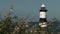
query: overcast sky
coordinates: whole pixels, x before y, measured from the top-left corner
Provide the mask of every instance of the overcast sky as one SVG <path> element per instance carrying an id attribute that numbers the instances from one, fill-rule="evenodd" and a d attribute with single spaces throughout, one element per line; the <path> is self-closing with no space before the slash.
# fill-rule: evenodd
<path id="1" fill-rule="evenodd" d="M 14 8 L 13 13 L 16 15 L 22 17 L 26 17 L 27 15 L 31 17 L 34 16 L 35 16 L 36 19 L 39 19 L 39 10 L 41 6 L 42 2 L 42 0 L 0 0 L 0 14 L 4 15 L 8 13 L 9 12 L 9 8 L 12 3 Z M 45 0 L 44 5 L 45 3 L 46 7 L 47 11 L 48 9 L 47 14 L 48 19 L 52 18 L 54 16 L 60 19 L 59 16 L 60 18 L 60 0 Z"/>

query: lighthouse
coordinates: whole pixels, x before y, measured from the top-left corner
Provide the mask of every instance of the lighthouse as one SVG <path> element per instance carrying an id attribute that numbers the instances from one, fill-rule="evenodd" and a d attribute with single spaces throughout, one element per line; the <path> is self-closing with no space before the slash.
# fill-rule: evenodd
<path id="1" fill-rule="evenodd" d="M 41 8 L 39 11 L 40 18 L 39 23 L 40 30 L 40 34 L 48 34 L 47 22 L 47 10 L 45 5 L 43 4 L 42 3 Z"/>
<path id="2" fill-rule="evenodd" d="M 39 24 L 40 27 L 47 27 L 47 9 L 46 9 L 44 4 L 43 3 L 39 12 L 40 17 Z"/>

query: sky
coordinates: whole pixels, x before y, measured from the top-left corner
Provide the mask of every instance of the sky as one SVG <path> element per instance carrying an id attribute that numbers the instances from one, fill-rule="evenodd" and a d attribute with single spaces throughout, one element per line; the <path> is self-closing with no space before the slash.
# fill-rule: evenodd
<path id="1" fill-rule="evenodd" d="M 34 16 L 35 17 L 35 21 L 38 21 L 39 19 L 39 11 L 41 7 L 41 5 L 43 1 L 43 0 L 0 0 L 0 15 L 3 15 L 1 16 L 8 14 L 10 6 L 11 6 L 12 3 L 13 5 L 14 10 L 13 8 L 13 14 L 20 17 L 24 17 L 22 18 L 29 16 L 30 17 Z M 55 16 L 55 17 L 60 19 L 59 16 L 60 18 L 60 3 L 59 5 L 60 1 L 60 0 L 44 0 L 44 4 L 46 5 L 46 9 L 48 10 L 47 13 L 47 18 L 48 20 Z"/>

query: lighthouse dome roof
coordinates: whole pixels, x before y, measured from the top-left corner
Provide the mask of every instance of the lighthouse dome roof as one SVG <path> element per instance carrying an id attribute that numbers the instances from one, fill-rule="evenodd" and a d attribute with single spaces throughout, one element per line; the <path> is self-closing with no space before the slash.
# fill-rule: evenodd
<path id="1" fill-rule="evenodd" d="M 43 3 L 41 7 L 45 7 L 45 5 Z"/>

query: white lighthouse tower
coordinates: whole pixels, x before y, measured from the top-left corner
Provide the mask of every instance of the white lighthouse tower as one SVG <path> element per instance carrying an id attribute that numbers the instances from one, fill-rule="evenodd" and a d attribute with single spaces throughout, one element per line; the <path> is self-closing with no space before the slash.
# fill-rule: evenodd
<path id="1" fill-rule="evenodd" d="M 40 30 L 40 34 L 48 34 L 47 22 L 47 8 L 46 10 L 44 3 L 43 5 L 42 3 L 41 8 L 39 12 L 40 17 L 39 24 Z"/>
<path id="2" fill-rule="evenodd" d="M 40 12 L 39 16 L 40 14 L 39 26 L 42 27 L 47 27 L 47 23 L 46 25 L 47 21 L 47 9 L 46 9 L 44 4 L 43 3 L 39 12 Z"/>

